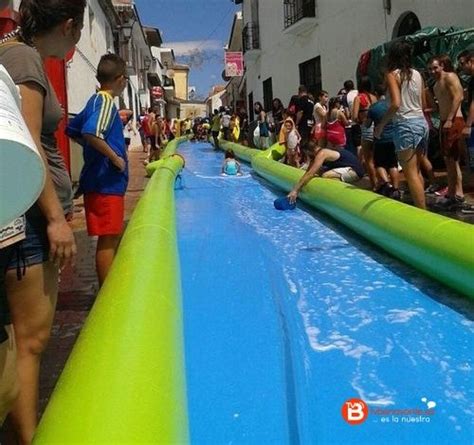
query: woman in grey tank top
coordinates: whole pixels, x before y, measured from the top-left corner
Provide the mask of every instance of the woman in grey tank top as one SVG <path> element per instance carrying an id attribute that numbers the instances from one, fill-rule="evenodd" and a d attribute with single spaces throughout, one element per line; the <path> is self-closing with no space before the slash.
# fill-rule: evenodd
<path id="1" fill-rule="evenodd" d="M 72 203 L 69 181 L 53 135 L 61 116 L 59 103 L 44 70 L 43 61 L 49 57 L 64 59 L 66 55 L 77 43 L 81 35 L 86 0 L 22 0 L 19 10 L 21 28 L 0 40 L 0 60 L 20 90 L 22 98 L 22 113 L 33 139 L 44 159 L 47 169 L 47 176 L 44 188 L 38 200 L 26 216 L 26 237 L 16 255 L 11 258 L 7 266 L 6 283 L 7 296 L 17 344 L 17 370 L 20 393 L 9 415 L 17 437 L 15 442 L 26 444 L 31 443 L 37 424 L 38 400 L 38 380 L 41 355 L 45 348 L 49 338 L 54 315 L 58 286 L 58 268 L 72 259 L 76 250 L 73 233 L 65 218 L 65 213 L 69 211 Z M 17 264 L 21 264 L 20 271 L 24 268 L 24 274 L 17 277 Z"/>
<path id="2" fill-rule="evenodd" d="M 416 206 L 426 210 L 426 205 L 423 182 L 419 170 L 419 166 L 427 146 L 429 130 L 423 112 L 425 101 L 423 80 L 419 72 L 411 67 L 412 46 L 406 42 L 397 42 L 391 46 L 388 53 L 387 70 L 385 78 L 388 89 L 387 98 L 390 103 L 389 109 L 378 126 L 374 129 L 374 138 L 380 138 L 384 127 L 393 118 L 394 130 L 394 142 L 400 164 L 407 180 L 411 195 Z"/>

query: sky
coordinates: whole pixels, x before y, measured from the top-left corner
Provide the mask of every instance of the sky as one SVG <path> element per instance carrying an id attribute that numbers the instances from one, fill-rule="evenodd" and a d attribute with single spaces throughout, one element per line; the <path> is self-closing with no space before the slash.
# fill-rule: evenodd
<path id="1" fill-rule="evenodd" d="M 178 63 L 185 63 L 191 66 L 189 85 L 196 87 L 197 97 L 206 98 L 213 85 L 225 84 L 221 76 L 224 66 L 224 52 L 223 48 L 228 42 L 234 15 L 240 9 L 240 5 L 236 5 L 230 0 L 135 0 L 143 26 L 158 27 L 162 34 L 163 46 L 173 48 Z"/>

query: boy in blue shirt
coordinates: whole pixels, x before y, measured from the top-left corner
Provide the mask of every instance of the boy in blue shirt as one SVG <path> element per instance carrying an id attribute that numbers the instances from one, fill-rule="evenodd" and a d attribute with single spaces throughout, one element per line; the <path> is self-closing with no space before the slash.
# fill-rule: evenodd
<path id="1" fill-rule="evenodd" d="M 100 90 L 90 98 L 85 108 L 69 123 L 66 132 L 70 137 L 78 141 L 83 147 L 84 165 L 80 176 L 79 189 L 84 195 L 84 203 L 88 233 L 91 236 L 98 236 L 96 255 L 96 268 L 100 285 L 102 285 L 115 256 L 122 232 L 124 216 L 124 197 L 128 182 L 128 165 L 126 148 L 123 133 L 123 125 L 113 99 L 121 94 L 127 84 L 126 65 L 123 59 L 113 53 L 101 57 L 97 71 L 97 79 L 100 84 Z"/>

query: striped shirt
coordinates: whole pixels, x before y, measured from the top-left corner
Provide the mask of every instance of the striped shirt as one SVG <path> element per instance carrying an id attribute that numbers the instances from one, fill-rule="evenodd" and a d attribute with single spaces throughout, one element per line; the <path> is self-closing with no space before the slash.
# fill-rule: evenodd
<path id="1" fill-rule="evenodd" d="M 69 123 L 66 132 L 71 138 L 81 141 L 83 146 L 84 164 L 80 178 L 80 190 L 84 193 L 94 192 L 98 193 L 120 195 L 125 194 L 128 181 L 128 164 L 125 172 L 119 172 L 111 163 L 109 159 L 83 141 L 82 136 L 88 134 L 104 140 L 117 155 L 127 161 L 127 156 L 125 142 L 123 134 L 123 125 L 112 96 L 104 91 L 100 91 L 90 98 L 85 108 Z"/>

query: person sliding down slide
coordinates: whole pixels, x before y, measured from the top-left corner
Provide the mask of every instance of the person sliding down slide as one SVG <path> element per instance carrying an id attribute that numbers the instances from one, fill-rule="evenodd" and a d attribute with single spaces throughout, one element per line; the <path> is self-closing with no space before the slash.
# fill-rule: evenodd
<path id="1" fill-rule="evenodd" d="M 242 174 L 241 171 L 240 163 L 235 159 L 235 155 L 233 151 L 233 150 L 228 149 L 225 153 L 225 159 L 222 166 L 222 175 L 227 175 L 231 176 L 240 175 Z"/>

